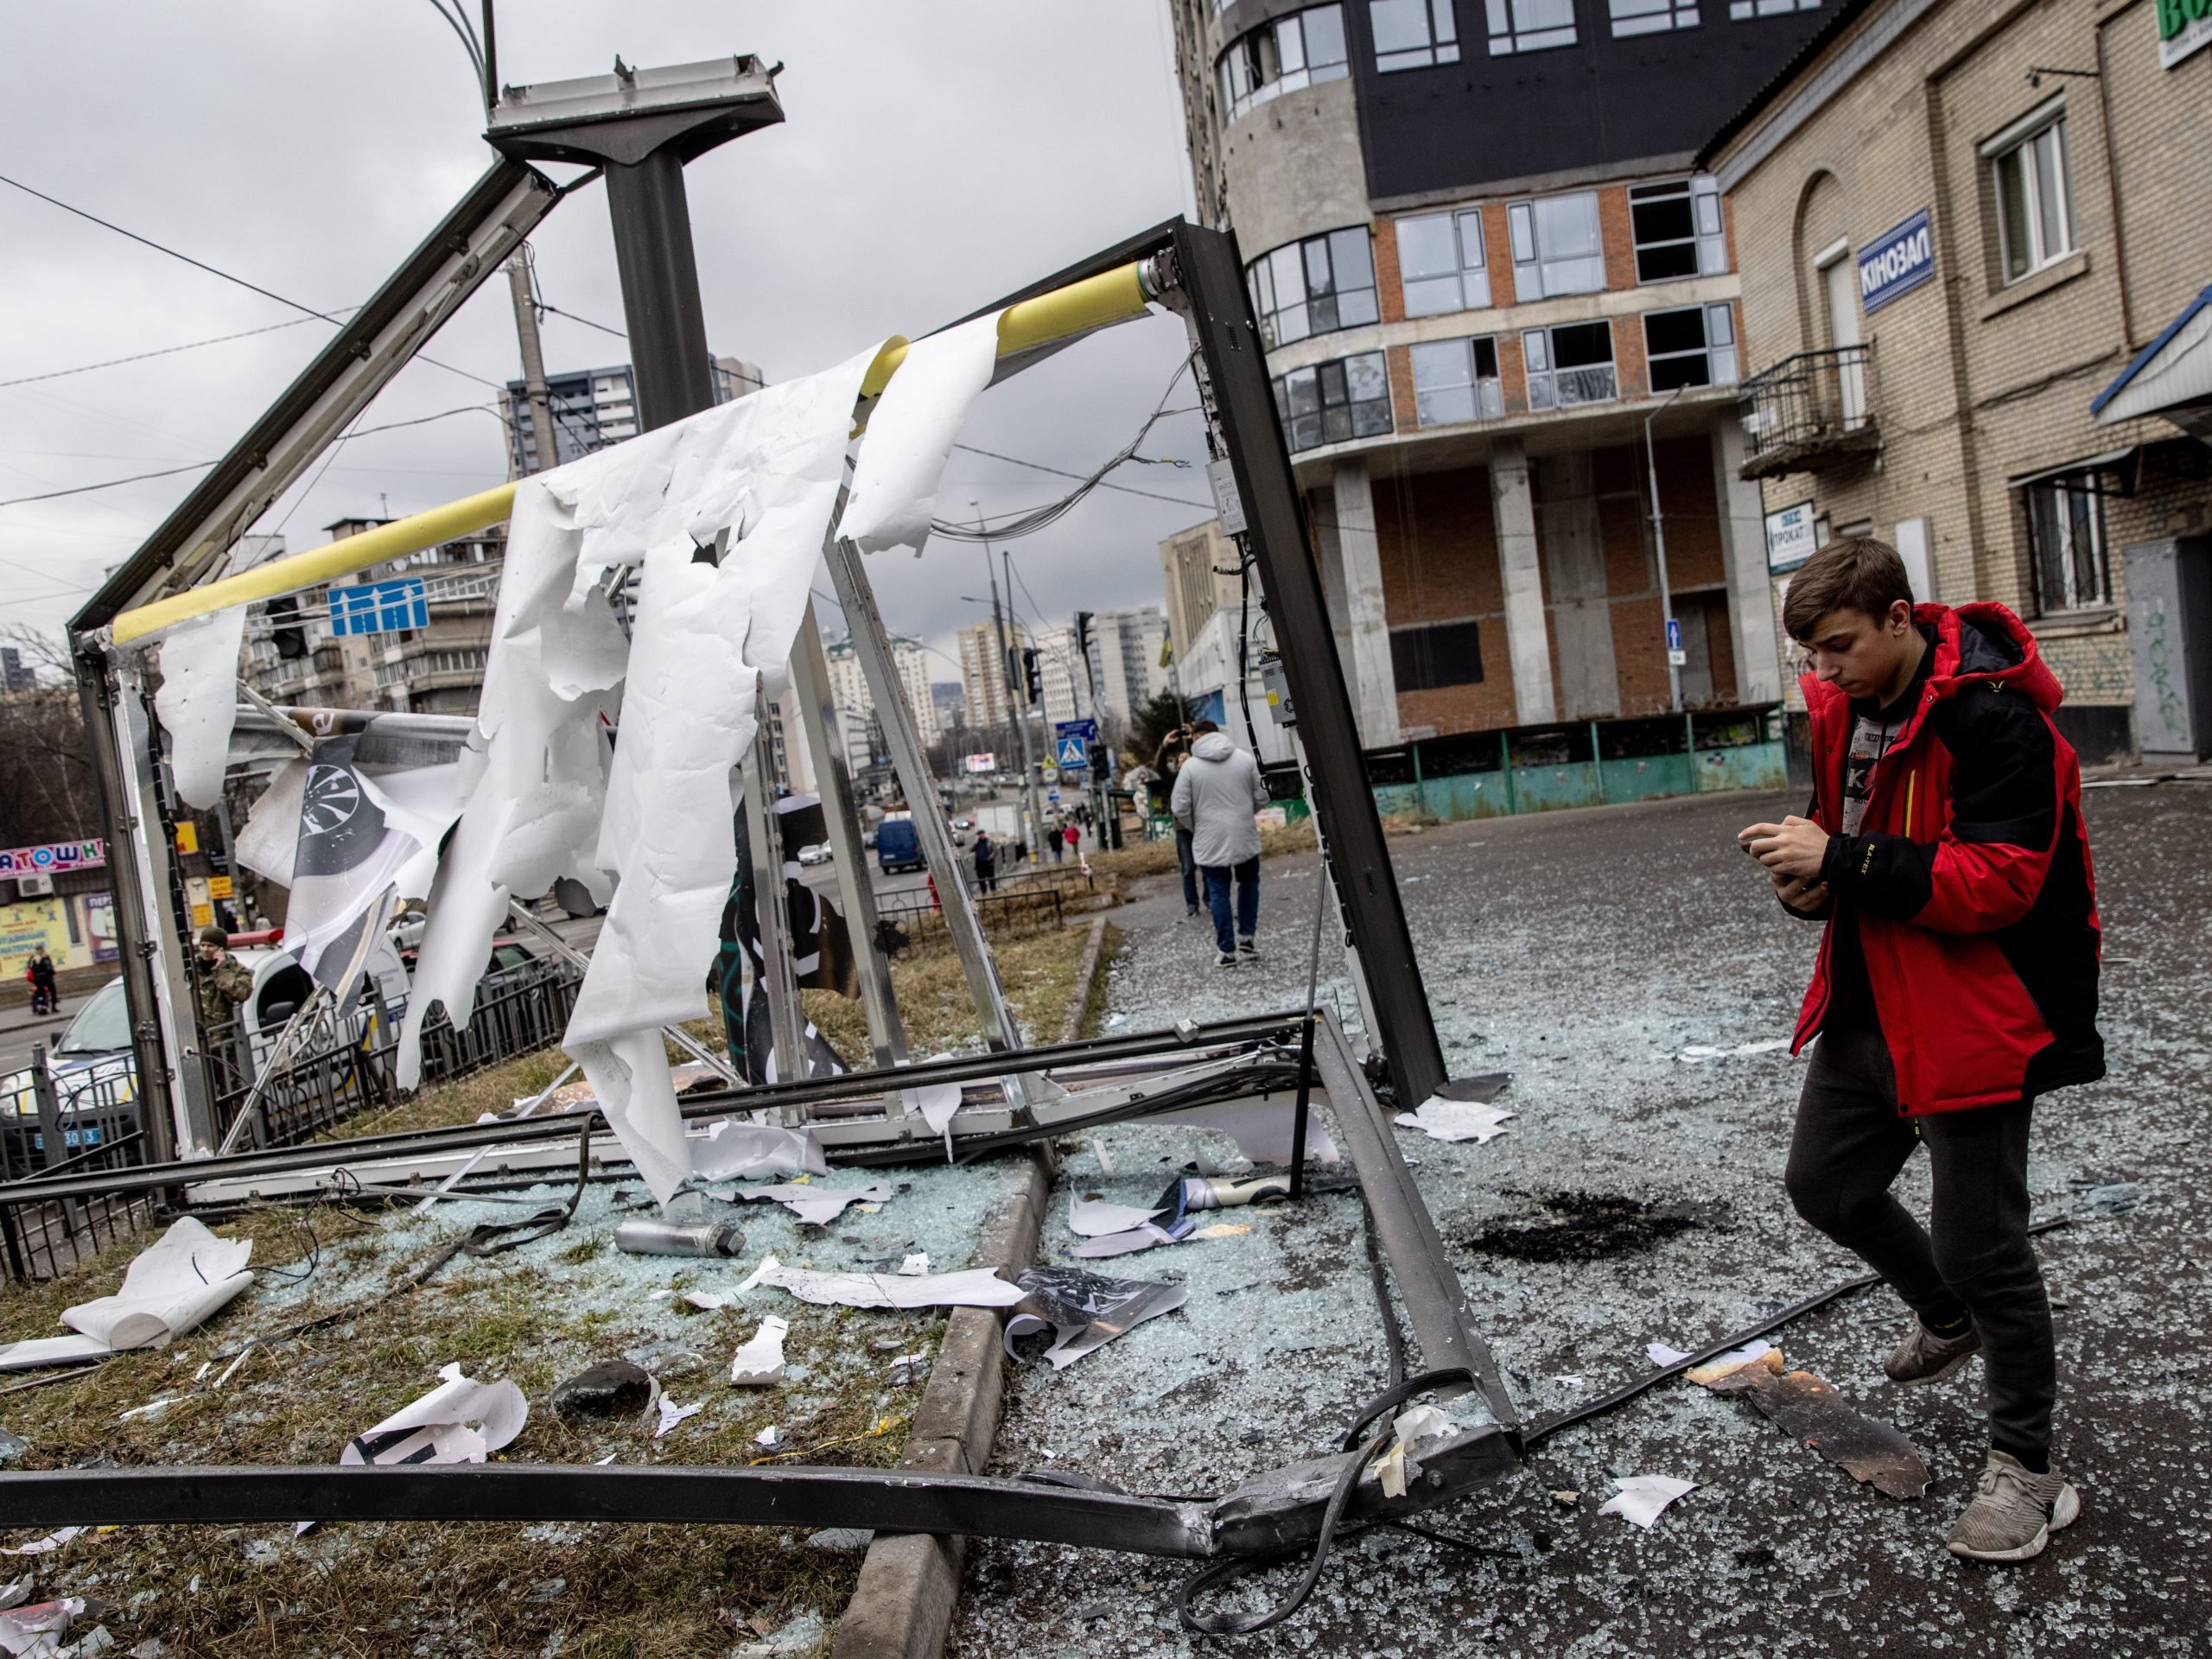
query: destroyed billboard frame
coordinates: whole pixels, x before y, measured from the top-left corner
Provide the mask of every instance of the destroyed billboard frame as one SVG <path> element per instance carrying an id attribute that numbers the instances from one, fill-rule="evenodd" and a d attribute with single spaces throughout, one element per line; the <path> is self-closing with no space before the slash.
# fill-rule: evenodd
<path id="1" fill-rule="evenodd" d="M 1003 1104 L 946 1126 L 945 1152 L 972 1157 L 1081 1128 L 1173 1114 L 1206 1102 L 1294 1094 L 1298 1148 L 1316 1084 L 1332 1108 L 1427 1369 L 1372 1402 L 1335 1453 L 1272 1471 L 1211 1503 L 1136 1497 L 1081 1483 L 823 1469 L 363 1468 L 82 1470 L 0 1475 L 0 1507 L 20 1524 L 334 1519 L 533 1519 L 847 1523 L 901 1530 L 1059 1540 L 1199 1559 L 1248 1560 L 1326 1541 L 1341 1522 L 1402 1516 L 1455 1497 L 1518 1464 L 1523 1440 L 1516 1411 L 1402 1155 L 1366 1063 L 1384 1071 L 1396 1105 L 1427 1103 L 1446 1087 L 1440 1052 L 1371 793 L 1232 237 L 1174 219 L 1008 298 L 1009 308 L 1133 270 L 1141 299 L 1179 312 L 1189 328 L 1211 444 L 1229 463 L 1295 706 L 1305 775 L 1372 1046 L 1363 1060 L 1328 1013 L 1039 1048 L 1023 1046 L 1010 1024 L 989 1034 L 990 1055 L 772 1084 L 686 1100 L 686 1118 L 756 1108 L 766 1123 L 814 1119 L 842 1161 L 934 1157 L 938 1144 L 908 1106 L 926 1086 L 997 1078 Z M 287 442 L 287 474 L 247 487 L 228 464 L 127 564 L 77 620 L 80 682 L 112 830 L 128 842 L 125 963 L 151 1124 L 180 1047 L 171 944 L 164 863 L 159 751 L 136 667 L 118 648 L 116 623 L 180 576 L 186 602 L 223 569 L 226 540 L 296 477 L 397 365 L 391 355 L 355 341 L 346 354 L 327 353 L 293 391 L 238 448 L 259 465 Z M 553 1116 L 530 1127 L 505 1123 L 18 1184 L 0 1202 L 49 1201 L 80 1191 L 266 1192 L 284 1172 L 359 1172 L 382 1159 L 565 1139 L 575 1122 Z M 364 315 L 397 315 L 392 291 L 442 284 L 447 312 L 473 285 L 452 268 L 512 245 L 559 196 L 534 170 L 503 160 Z M 1394 1409 L 1421 1392 L 1466 1399 L 1487 1421 L 1427 1431 L 1395 1460 L 1396 1493 L 1384 1492 Z M 881 629 L 849 541 L 825 550 L 849 616 Z M 1090 331 L 1085 327 L 1001 357 L 993 378 L 1016 372 Z M 1090 1070 L 1092 1087 L 1067 1093 L 1047 1073 Z M 1160 1074 L 1147 1061 L 1186 1048 L 1196 1063 Z M 987 961 L 977 1005 L 1004 1003 Z M 184 1102 L 174 1122 L 188 1129 L 206 1103 Z M 294 442 L 319 423 L 317 444 Z"/>

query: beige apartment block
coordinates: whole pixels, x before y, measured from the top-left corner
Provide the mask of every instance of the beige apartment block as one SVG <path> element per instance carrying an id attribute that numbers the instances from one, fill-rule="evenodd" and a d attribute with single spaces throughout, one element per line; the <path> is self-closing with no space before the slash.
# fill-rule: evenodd
<path id="1" fill-rule="evenodd" d="M 2178 350 L 2177 330 L 2212 283 L 2212 178 L 2202 145 L 2212 109 L 2212 50 L 2183 37 L 2187 10 L 2151 0 L 1847 0 L 1785 70 L 1699 156 L 1726 194 L 1741 276 L 1746 476 L 1760 484 L 1777 608 L 1791 569 L 1827 537 L 1870 533 L 1897 543 L 1927 599 L 1999 601 L 2028 620 L 2068 695 L 2059 724 L 2088 760 L 2116 758 L 2138 744 L 2127 575 L 2131 554 L 2212 532 L 2212 468 L 2202 394 L 2147 394 Z"/>

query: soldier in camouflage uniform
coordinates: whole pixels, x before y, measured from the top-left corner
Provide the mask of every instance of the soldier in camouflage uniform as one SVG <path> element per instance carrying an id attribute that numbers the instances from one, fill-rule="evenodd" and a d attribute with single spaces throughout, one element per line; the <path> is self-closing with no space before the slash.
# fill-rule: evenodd
<path id="1" fill-rule="evenodd" d="M 227 935 L 223 928 L 211 925 L 198 931 L 192 976 L 194 986 L 195 1004 L 203 1031 L 211 1033 L 228 1027 L 236 1016 L 235 1009 L 251 997 L 253 987 L 251 971 L 227 951 Z"/>

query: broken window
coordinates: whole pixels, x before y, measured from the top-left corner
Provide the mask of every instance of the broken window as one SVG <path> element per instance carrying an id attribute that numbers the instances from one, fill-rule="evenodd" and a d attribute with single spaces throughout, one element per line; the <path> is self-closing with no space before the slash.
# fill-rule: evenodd
<path id="1" fill-rule="evenodd" d="M 1738 376 L 1732 308 L 1725 302 L 1648 314 L 1643 319 L 1649 389 L 1655 394 L 1691 386 L 1733 384 Z"/>
<path id="2" fill-rule="evenodd" d="M 1610 324 L 1602 321 L 1526 331 L 1522 337 L 1530 410 L 1543 410 L 1615 400 L 1618 395 Z"/>
<path id="3" fill-rule="evenodd" d="M 1410 348 L 1417 425 L 1428 426 L 1499 418 L 1503 412 L 1494 339 L 1486 336 L 1417 344 Z"/>
<path id="4" fill-rule="evenodd" d="M 1347 76 L 1348 66 L 1341 5 L 1332 3 L 1292 13 L 1241 35 L 1224 50 L 1217 66 L 1224 120 L 1233 120 L 1251 108 L 1283 92 Z"/>
<path id="5" fill-rule="evenodd" d="M 1362 437 L 1387 435 L 1394 429 L 1384 356 L 1376 351 L 1291 371 L 1274 381 L 1278 410 L 1289 449 L 1295 452 Z"/>
<path id="6" fill-rule="evenodd" d="M 1629 202 L 1638 283 L 1652 283 L 1681 277 L 1724 273 L 1728 266 L 1717 181 L 1708 176 L 1629 188 Z"/>
<path id="7" fill-rule="evenodd" d="M 1264 344 L 1269 349 L 1317 334 L 1378 321 L 1375 277 L 1367 227 L 1358 226 L 1284 245 L 1250 263 L 1248 278 Z"/>

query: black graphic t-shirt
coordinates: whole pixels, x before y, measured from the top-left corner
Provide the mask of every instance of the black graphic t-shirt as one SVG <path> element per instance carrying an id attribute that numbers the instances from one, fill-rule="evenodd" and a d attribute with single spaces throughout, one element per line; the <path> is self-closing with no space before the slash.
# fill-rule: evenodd
<path id="1" fill-rule="evenodd" d="M 1853 723 L 1843 779 L 1840 833 L 1849 836 L 1860 834 L 1876 767 L 1902 733 L 1919 700 L 1932 670 L 1936 642 L 1932 627 L 1920 628 L 1925 645 L 1918 668 L 1906 690 L 1887 705 L 1878 705 L 1871 699 L 1853 699 L 1851 707 Z M 1872 1026 L 1877 1020 L 1854 911 L 1840 903 L 1832 948 L 1830 1010 L 1825 1023 Z"/>

